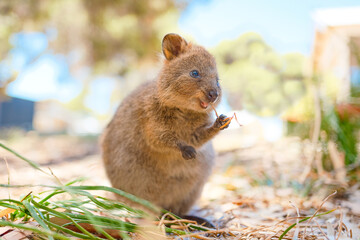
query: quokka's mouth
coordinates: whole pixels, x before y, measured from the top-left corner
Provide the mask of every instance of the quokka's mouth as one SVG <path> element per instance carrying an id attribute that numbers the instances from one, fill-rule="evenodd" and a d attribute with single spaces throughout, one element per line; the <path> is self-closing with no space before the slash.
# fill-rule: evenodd
<path id="1" fill-rule="evenodd" d="M 200 100 L 200 105 L 203 109 L 207 109 L 209 105 L 209 103 L 205 102 L 204 102 Z"/>

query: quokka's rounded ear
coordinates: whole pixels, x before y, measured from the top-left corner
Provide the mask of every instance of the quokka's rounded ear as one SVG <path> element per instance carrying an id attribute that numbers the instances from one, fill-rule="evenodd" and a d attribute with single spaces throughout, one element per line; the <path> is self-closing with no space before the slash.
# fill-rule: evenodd
<path id="1" fill-rule="evenodd" d="M 180 36 L 178 34 L 170 33 L 166 35 L 165 35 L 162 42 L 162 50 L 164 55 L 167 60 L 169 60 L 173 59 L 178 56 L 185 51 L 186 46 L 188 45 L 185 39 L 184 39 Z"/>

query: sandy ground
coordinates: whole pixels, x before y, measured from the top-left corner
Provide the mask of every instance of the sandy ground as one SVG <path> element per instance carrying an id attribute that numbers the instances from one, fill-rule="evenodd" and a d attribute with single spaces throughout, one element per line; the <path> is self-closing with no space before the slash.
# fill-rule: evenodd
<path id="1" fill-rule="evenodd" d="M 337 189 L 340 193 L 324 204 L 321 210 L 322 212 L 335 208 L 339 209 L 319 221 L 331 235 L 331 227 L 336 228 L 340 217 L 346 226 L 352 230 L 353 239 L 360 239 L 360 196 L 359 185 L 342 189 L 326 184 L 326 181 L 319 180 L 312 184 L 299 184 L 298 179 L 304 168 L 304 157 L 306 157 L 306 149 L 303 142 L 296 138 L 286 138 L 274 143 L 267 143 L 262 141 L 240 137 L 236 137 L 236 133 L 230 132 L 221 135 L 214 140 L 218 154 L 216 167 L 213 174 L 205 187 L 201 198 L 193 209 L 191 214 L 201 216 L 213 222 L 218 228 L 243 229 L 255 228 L 261 226 L 273 226 L 277 230 L 276 223 L 290 216 L 296 216 L 298 209 L 301 216 L 312 214 L 321 205 L 324 198 Z M 92 185 L 103 185 L 110 186 L 104 172 L 98 147 L 96 141 L 65 136 L 49 137 L 39 137 L 35 135 L 12 141 L 5 142 L 5 144 L 28 158 L 38 162 L 43 169 L 50 168 L 56 177 L 47 175 L 30 167 L 25 163 L 4 150 L 0 150 L 0 183 L 18 185 L 31 184 L 36 185 L 40 184 L 51 185 L 59 181 L 63 184 L 81 177 L 87 179 L 81 184 Z M 0 198 L 13 198 L 18 199 L 32 191 L 38 192 L 44 189 L 40 187 L 34 188 L 26 187 L 22 188 L 0 188 Z M 347 239 L 345 231 L 340 239 Z M 315 230 L 314 234 L 323 235 Z"/>

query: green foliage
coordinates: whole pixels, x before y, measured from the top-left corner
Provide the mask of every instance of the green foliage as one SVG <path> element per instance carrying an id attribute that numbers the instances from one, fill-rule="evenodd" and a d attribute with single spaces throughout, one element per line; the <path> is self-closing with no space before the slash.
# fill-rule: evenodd
<path id="1" fill-rule="evenodd" d="M 300 54 L 294 54 L 280 55 L 270 48 L 259 35 L 253 33 L 249 33 L 241 36 L 235 40 L 221 42 L 213 51 L 218 63 L 222 83 L 227 91 L 230 103 L 233 108 L 244 108 L 262 116 L 270 116 L 279 114 L 285 110 L 301 97 L 305 93 L 304 76 L 306 61 L 304 56 Z"/>
<path id="2" fill-rule="evenodd" d="M 8 68 L 11 72 L 12 76 L 6 79 L 0 79 L 0 95 L 6 95 L 6 89 L 10 82 L 14 81 L 19 73 L 11 69 L 10 65 L 11 61 L 11 51 L 12 47 L 10 39 L 13 34 L 21 32 L 40 32 L 45 33 L 49 41 L 49 45 L 46 53 L 55 54 L 61 54 L 67 57 L 71 73 L 77 79 L 83 81 L 83 85 L 87 88 L 95 75 L 120 76 L 127 76 L 132 72 L 141 72 L 139 65 L 157 62 L 156 52 L 161 52 L 161 39 L 167 31 L 177 29 L 176 25 L 179 10 L 185 5 L 186 1 L 158 0 L 149 1 L 143 0 L 100 1 L 90 0 L 55 1 L 39 0 L 13 0 L 11 1 L 0 1 L 0 59 L 5 60 L 10 64 Z M 84 106 L 84 100 L 88 91 L 85 89 L 77 98 L 65 106 L 73 110 L 91 111 Z M 121 89 L 123 93 L 132 90 L 124 83 Z"/>
<path id="3" fill-rule="evenodd" d="M 176 7 L 173 1 L 169 0 L 139 1 L 126 0 L 118 1 L 103 1 L 85 0 L 63 1 L 29 0 L 31 1 L 16 0 L 12 1 L 3 1 L 0 5 L 0 21 L 2 22 L 0 30 L 0 39 L 3 39 L 0 45 L 0 56 L 5 57 L 11 47 L 8 41 L 12 34 L 22 31 L 35 31 L 46 32 L 51 28 L 55 28 L 57 32 L 57 40 L 51 43 L 51 48 L 58 52 L 67 54 L 71 51 L 80 47 L 85 48 L 89 57 L 88 61 L 95 65 L 112 62 L 117 55 L 126 55 L 128 51 L 132 51 L 136 58 L 153 57 L 154 49 L 160 50 L 159 41 L 159 32 L 163 31 L 164 26 L 171 24 L 175 25 L 177 22 L 168 22 L 161 24 L 156 20 L 165 16 Z"/>
<path id="4" fill-rule="evenodd" d="M 358 154 L 357 147 L 358 139 L 358 135 L 357 135 L 360 130 L 360 123 L 359 119 L 350 117 L 340 116 L 338 112 L 333 108 L 332 108 L 323 113 L 322 124 L 321 129 L 326 132 L 326 137 L 325 141 L 332 140 L 337 143 L 339 150 L 345 153 L 345 165 L 354 164 L 357 160 Z"/>

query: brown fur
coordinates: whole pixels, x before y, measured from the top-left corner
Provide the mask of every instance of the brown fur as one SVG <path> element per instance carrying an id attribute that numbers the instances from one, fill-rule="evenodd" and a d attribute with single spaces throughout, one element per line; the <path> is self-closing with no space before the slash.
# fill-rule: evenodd
<path id="1" fill-rule="evenodd" d="M 224 124 L 224 115 L 214 121 L 211 116 L 212 110 L 209 105 L 206 109 L 201 106 L 201 102 L 208 104 L 213 101 L 213 105 L 218 104 L 221 94 L 215 60 L 203 47 L 188 43 L 177 34 L 167 34 L 163 40 L 163 51 L 165 59 L 162 70 L 155 81 L 146 83 L 139 87 L 126 98 L 122 102 L 112 120 L 105 130 L 102 143 L 104 163 L 108 177 L 114 187 L 148 200 L 159 206 L 178 214 L 185 214 L 199 196 L 206 181 L 212 170 L 215 155 L 210 140 L 220 131 L 220 127 Z M 200 77 L 195 79 L 189 73 L 193 70 L 198 70 Z M 209 95 L 210 91 L 217 92 L 218 98 L 214 101 Z"/>

